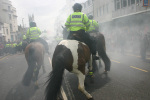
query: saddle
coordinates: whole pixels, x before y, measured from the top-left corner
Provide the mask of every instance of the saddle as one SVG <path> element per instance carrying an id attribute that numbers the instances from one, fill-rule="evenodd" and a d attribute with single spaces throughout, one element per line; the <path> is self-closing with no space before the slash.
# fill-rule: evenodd
<path id="1" fill-rule="evenodd" d="M 77 33 L 72 33 L 68 39 L 75 40 L 82 42 L 84 42 L 81 36 L 79 36 L 79 33 L 75 32 Z"/>

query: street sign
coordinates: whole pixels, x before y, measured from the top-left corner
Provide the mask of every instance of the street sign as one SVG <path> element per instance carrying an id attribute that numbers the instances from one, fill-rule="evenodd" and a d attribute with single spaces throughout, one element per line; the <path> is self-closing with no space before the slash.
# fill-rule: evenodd
<path id="1" fill-rule="evenodd" d="M 150 0 L 143 0 L 143 6 L 146 7 L 150 6 Z"/>

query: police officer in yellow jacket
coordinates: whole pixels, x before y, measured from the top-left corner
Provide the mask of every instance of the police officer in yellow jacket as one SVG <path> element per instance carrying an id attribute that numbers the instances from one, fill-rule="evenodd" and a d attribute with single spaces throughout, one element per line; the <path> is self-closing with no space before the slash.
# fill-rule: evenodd
<path id="1" fill-rule="evenodd" d="M 93 21 L 93 17 L 94 16 L 90 15 L 87 17 L 89 18 L 90 26 L 88 30 L 86 31 L 89 33 L 94 33 L 99 31 L 99 27 L 98 23 L 94 20 Z"/>
<path id="2" fill-rule="evenodd" d="M 69 28 L 70 32 L 69 36 L 68 34 L 68 39 L 73 39 L 84 42 L 85 43 L 89 46 L 90 50 L 93 55 L 94 60 L 95 59 L 97 59 L 99 58 L 95 56 L 96 54 L 96 44 L 94 44 L 94 42 L 90 36 L 90 35 L 85 32 L 85 31 L 89 29 L 90 25 L 90 23 L 88 17 L 86 16 L 87 15 L 81 12 L 82 8 L 82 5 L 78 3 L 75 3 L 73 7 L 74 13 L 73 13 L 70 15 L 69 16 L 67 19 L 66 23 L 65 24 L 66 27 Z M 73 36 L 73 34 L 77 34 L 80 38 L 79 39 Z"/>
<path id="3" fill-rule="evenodd" d="M 30 43 L 33 42 L 39 42 L 43 44 L 47 53 L 49 54 L 49 49 L 48 44 L 44 39 L 40 38 L 41 32 L 39 28 L 37 27 L 35 22 L 30 22 L 30 27 L 27 31 L 26 37 L 28 38 L 26 39 L 30 41 Z"/>
<path id="4" fill-rule="evenodd" d="M 26 35 L 23 35 L 23 41 L 26 40 Z"/>

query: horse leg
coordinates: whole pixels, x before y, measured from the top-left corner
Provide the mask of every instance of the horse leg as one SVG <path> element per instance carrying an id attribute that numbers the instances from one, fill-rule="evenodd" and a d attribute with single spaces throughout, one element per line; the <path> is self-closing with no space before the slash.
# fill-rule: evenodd
<path id="1" fill-rule="evenodd" d="M 37 83 L 39 71 L 41 67 L 39 66 L 41 65 L 37 65 L 35 69 L 35 73 L 34 71 L 35 77 L 34 75 L 35 79 L 35 84 L 34 82 L 35 86 L 35 89 L 38 89 L 38 81 Z"/>
<path id="2" fill-rule="evenodd" d="M 77 72 L 79 72 L 77 74 L 79 82 L 78 88 L 81 92 L 85 94 L 88 99 L 91 99 L 92 97 L 85 89 L 84 85 L 85 75 L 78 70 Z"/>
<path id="3" fill-rule="evenodd" d="M 88 63 L 89 63 L 89 70 L 90 82 L 93 83 L 94 83 L 94 77 L 93 73 L 95 72 L 95 68 L 93 68 L 93 62 L 97 63 L 95 61 L 94 62 L 91 54 L 90 59 Z M 98 67 L 96 65 L 96 63 L 94 67 Z"/>
<path id="4" fill-rule="evenodd" d="M 92 71 L 93 67 L 92 66 L 92 54 L 90 57 L 89 63 L 88 61 L 89 65 L 89 71 Z"/>
<path id="5" fill-rule="evenodd" d="M 42 58 L 41 62 L 42 61 L 41 63 L 43 71 L 43 74 L 46 73 L 44 61 L 44 51 L 43 53 Z"/>

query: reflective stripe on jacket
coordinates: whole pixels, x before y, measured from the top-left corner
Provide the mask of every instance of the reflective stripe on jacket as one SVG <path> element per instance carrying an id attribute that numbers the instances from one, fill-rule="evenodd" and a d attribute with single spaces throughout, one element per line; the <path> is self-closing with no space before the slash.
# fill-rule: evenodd
<path id="1" fill-rule="evenodd" d="M 67 19 L 67 20 L 65 24 L 66 27 L 70 29 L 70 31 L 75 31 L 82 30 L 80 29 L 86 30 L 86 27 L 88 29 L 90 25 L 90 23 L 88 17 L 86 16 L 87 15 L 80 12 L 74 12 L 74 13 L 70 15 Z"/>
<path id="2" fill-rule="evenodd" d="M 41 32 L 39 28 L 35 27 L 32 27 L 28 29 L 27 33 L 26 37 L 27 35 L 27 38 L 32 39 L 38 39 L 41 34 Z"/>
<path id="3" fill-rule="evenodd" d="M 10 45 L 8 44 L 6 44 L 5 47 L 10 47 Z"/>
<path id="4" fill-rule="evenodd" d="M 23 35 L 23 40 L 27 39 L 26 38 L 26 35 Z"/>
<path id="5" fill-rule="evenodd" d="M 18 45 L 15 43 L 14 42 L 13 47 L 16 47 Z"/>
<path id="6" fill-rule="evenodd" d="M 91 31 L 95 31 L 97 27 L 98 28 L 99 27 L 97 22 L 94 20 L 89 20 L 90 22 L 90 26 L 88 30 L 88 32 Z"/>

